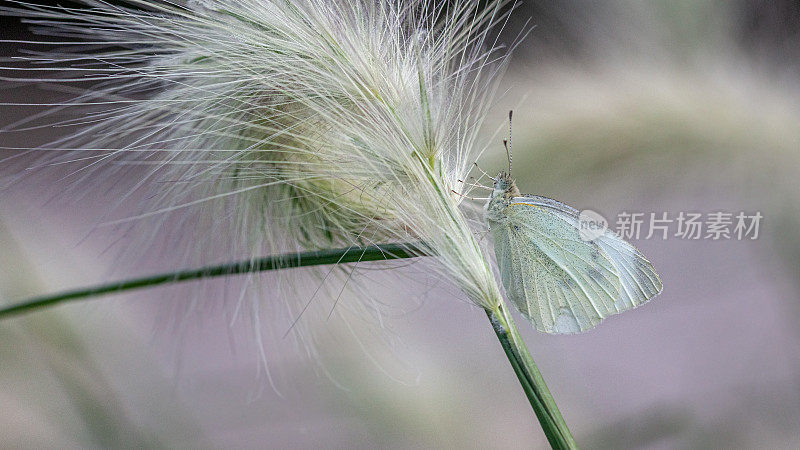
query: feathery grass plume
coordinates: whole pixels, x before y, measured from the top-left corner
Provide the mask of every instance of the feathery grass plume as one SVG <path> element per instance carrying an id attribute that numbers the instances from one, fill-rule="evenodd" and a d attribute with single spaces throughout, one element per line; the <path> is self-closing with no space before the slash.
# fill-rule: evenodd
<path id="1" fill-rule="evenodd" d="M 143 213 L 106 223 L 131 224 L 149 219 L 148 229 L 207 226 L 217 239 L 229 240 L 237 253 L 253 257 L 266 253 L 364 245 L 372 243 L 420 241 L 422 253 L 437 255 L 437 267 L 476 304 L 489 309 L 496 306 L 501 293 L 455 190 L 469 194 L 463 183 L 482 148 L 476 137 L 506 61 L 488 41 L 490 28 L 504 20 L 510 10 L 505 0 L 491 2 L 485 10 L 468 1 L 440 2 L 431 0 L 355 1 L 311 0 L 292 2 L 275 0 L 203 1 L 181 6 L 167 2 L 127 1 L 125 7 L 101 1 L 87 0 L 83 9 L 20 4 L 12 13 L 24 15 L 37 32 L 58 38 L 59 50 L 23 57 L 27 70 L 56 69 L 58 75 L 26 81 L 94 84 L 72 101 L 57 108 L 104 106 L 77 119 L 60 121 L 60 125 L 81 125 L 78 132 L 38 148 L 47 164 L 79 164 L 69 176 L 74 190 L 84 189 L 99 179 L 124 178 L 132 166 L 138 170 L 138 181 L 119 202 L 143 187 L 149 190 Z M 185 252 L 202 253 L 209 244 L 188 241 Z M 150 247 L 136 244 L 129 253 L 146 252 Z M 294 317 L 304 312 L 295 305 Z"/>
<path id="2" fill-rule="evenodd" d="M 61 38 L 62 51 L 26 58 L 29 64 L 56 67 L 58 76 L 27 81 L 97 83 L 65 107 L 101 105 L 105 108 L 61 125 L 81 125 L 79 132 L 39 149 L 78 148 L 46 162 L 81 165 L 71 175 L 77 186 L 119 174 L 131 164 L 148 168 L 121 202 L 141 187 L 151 188 L 144 213 L 107 223 L 128 224 L 150 219 L 149 230 L 208 223 L 215 236 L 210 240 L 241 239 L 239 247 L 252 258 L 265 251 L 269 253 L 414 241 L 420 254 L 435 255 L 435 269 L 462 290 L 471 302 L 485 309 L 501 344 L 551 444 L 558 448 L 575 448 L 574 441 L 504 304 L 493 271 L 461 204 L 468 191 L 463 182 L 483 148 L 476 138 L 507 61 L 489 41 L 489 30 L 509 15 L 508 0 L 497 0 L 482 9 L 473 1 L 394 0 L 206 1 L 180 6 L 167 2 L 127 1 L 128 7 L 87 0 L 88 10 L 28 5 L 12 11 L 43 27 L 40 31 Z M 295 326 L 310 304 L 290 306 Z M 335 294 L 326 283 L 327 273 L 317 291 Z M 186 250 L 203 252 L 205 243 L 192 243 Z"/>

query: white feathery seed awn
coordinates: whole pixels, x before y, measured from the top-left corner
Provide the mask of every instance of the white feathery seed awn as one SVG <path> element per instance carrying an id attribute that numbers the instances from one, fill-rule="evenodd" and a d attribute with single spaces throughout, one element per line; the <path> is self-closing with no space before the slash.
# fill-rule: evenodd
<path id="1" fill-rule="evenodd" d="M 311 0 L 296 2 L 247 0 L 191 2 L 188 6 L 131 0 L 127 9 L 99 1 L 87 1 L 88 10 L 26 5 L 22 13 L 49 35 L 83 40 L 59 45 L 84 44 L 79 50 L 24 58 L 30 63 L 55 64 L 66 77 L 30 81 L 97 83 L 68 106 L 108 105 L 86 118 L 82 131 L 52 144 L 76 148 L 46 162 L 84 162 L 71 176 L 85 180 L 113 165 L 148 165 L 139 186 L 160 178 L 178 181 L 159 186 L 144 213 L 109 223 L 124 223 L 194 208 L 211 217 L 220 216 L 222 203 L 230 230 L 236 230 L 253 250 L 320 249 L 392 242 L 420 242 L 421 253 L 436 255 L 439 269 L 476 304 L 490 311 L 498 307 L 500 292 L 490 266 L 460 205 L 472 185 L 464 181 L 482 149 L 476 137 L 506 61 L 487 40 L 489 30 L 508 15 L 507 1 L 493 2 L 484 10 L 467 1 L 439 5 L 436 1 L 346 2 Z M 509 297 L 540 331 L 555 333 L 586 331 L 605 317 L 645 303 L 661 290 L 661 283 L 649 262 L 636 249 L 609 232 L 592 243 L 577 239 L 577 211 L 551 200 L 533 196 L 521 197 L 509 174 L 498 175 L 485 215 L 492 228 L 500 273 Z M 106 45 L 100 52 L 89 44 Z"/>
<path id="2" fill-rule="evenodd" d="M 472 225 L 469 206 L 461 204 L 475 184 L 464 182 L 484 148 L 477 137 L 508 60 L 490 40 L 490 29 L 503 22 L 513 8 L 506 0 L 491 1 L 484 9 L 472 1 L 382 0 L 206 0 L 182 4 L 127 0 L 124 7 L 97 0 L 84 0 L 85 8 L 50 7 L 11 1 L 19 6 L 0 10 L 22 16 L 61 49 L 22 57 L 23 70 L 56 72 L 52 77 L 2 78 L 25 82 L 82 83 L 84 91 L 70 103 L 51 105 L 53 114 L 67 108 L 90 108 L 78 119 L 58 121 L 57 125 L 81 127 L 77 132 L 38 148 L 44 165 L 79 164 L 69 176 L 75 189 L 88 188 L 96 180 L 125 176 L 125 169 L 145 168 L 131 191 L 114 200 L 118 205 L 142 187 L 150 190 L 142 213 L 107 223 L 131 224 L 147 220 L 152 229 L 205 224 L 222 239 L 236 241 L 248 258 L 291 251 L 361 247 L 378 243 L 416 243 L 418 254 L 434 256 L 434 268 L 485 311 L 553 448 L 576 448 L 575 442 L 505 306 L 490 261 Z M 539 330 L 554 333 L 584 331 L 607 316 L 639 305 L 660 291 L 661 285 L 650 264 L 633 247 L 609 234 L 590 244 L 578 242 L 574 211 L 547 198 L 521 197 L 509 173 L 496 177 L 484 218 L 492 228 L 501 278 L 512 301 Z M 290 307 L 292 330 L 317 294 L 342 295 L 324 284 L 332 269 L 316 269 L 324 278 L 306 304 Z M 202 254 L 209 243 L 195 241 L 188 249 Z M 258 302 L 253 302 L 254 318 L 258 320 Z M 313 341 L 305 349 L 313 355 Z"/>
<path id="3" fill-rule="evenodd" d="M 44 164 L 81 163 L 69 177 L 76 189 L 135 167 L 146 170 L 136 186 L 150 188 L 144 213 L 109 222 L 116 224 L 150 219 L 157 229 L 171 217 L 194 211 L 225 236 L 233 236 L 249 254 L 365 245 L 373 243 L 420 241 L 424 253 L 437 255 L 437 267 L 476 304 L 488 309 L 496 306 L 501 294 L 490 266 L 461 208 L 463 183 L 482 149 L 477 136 L 506 61 L 488 40 L 491 27 L 503 21 L 509 13 L 508 2 L 499 0 L 480 10 L 474 2 L 308 0 L 293 2 L 275 0 L 203 1 L 181 6 L 166 2 L 129 1 L 126 7 L 90 0 L 81 9 L 20 4 L 12 13 L 23 15 L 36 31 L 58 39 L 62 49 L 22 58 L 33 71 L 43 67 L 59 69 L 58 76 L 26 80 L 53 83 L 92 83 L 91 87 L 62 108 L 104 106 L 60 125 L 82 124 L 79 132 L 39 148 Z"/>

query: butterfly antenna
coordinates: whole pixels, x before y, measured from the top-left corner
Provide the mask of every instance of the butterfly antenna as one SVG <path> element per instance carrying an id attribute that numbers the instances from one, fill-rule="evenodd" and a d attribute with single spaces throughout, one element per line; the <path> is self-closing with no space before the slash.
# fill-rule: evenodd
<path id="1" fill-rule="evenodd" d="M 509 175 L 511 175 L 512 163 L 511 141 L 512 121 L 513 110 L 509 110 L 509 126 L 508 139 L 503 141 L 507 154 L 508 165 L 508 169 Z"/>

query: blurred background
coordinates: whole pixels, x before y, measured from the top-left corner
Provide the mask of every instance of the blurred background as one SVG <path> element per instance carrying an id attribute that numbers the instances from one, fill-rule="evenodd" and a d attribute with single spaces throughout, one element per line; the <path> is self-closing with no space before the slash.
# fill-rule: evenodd
<path id="1" fill-rule="evenodd" d="M 642 235 L 633 241 L 654 264 L 664 281 L 664 293 L 639 309 L 607 320 L 594 331 L 570 337 L 539 334 L 518 317 L 520 328 L 576 438 L 583 448 L 800 448 L 800 242 L 800 177 L 800 2 L 755 0 L 713 1 L 558 0 L 520 4 L 500 38 L 508 45 L 524 26 L 535 26 L 514 55 L 486 135 L 502 127 L 508 110 L 514 109 L 514 172 L 522 191 L 556 198 L 575 207 L 600 212 L 614 227 L 620 212 L 645 213 Z M 320 325 L 328 336 L 311 357 L 289 345 L 268 347 L 265 357 L 271 375 L 265 376 L 256 328 L 208 306 L 195 310 L 185 296 L 223 297 L 233 280 L 195 286 L 159 288 L 64 306 L 0 322 L 0 448 L 410 448 L 546 448 L 545 438 L 483 313 L 444 288 L 386 300 L 405 305 L 381 324 L 391 341 L 375 344 L 336 319 Z M 38 294 L 170 268 L 169 254 L 122 267 L 116 248 L 125 248 L 127 233 L 93 229 L 108 203 L 106 186 L 96 185 L 77 201 L 62 201 L 60 178 L 50 175 L 0 189 L 0 302 L 9 303 Z M 647 237 L 650 212 L 675 219 L 681 211 L 706 215 L 717 212 L 762 214 L 758 239 L 681 239 L 673 222 L 667 239 Z M 0 84 L 0 103 L 54 102 L 70 93 L 38 85 Z M 69 130 L 49 128 L 0 135 L 3 147 L 26 147 L 50 140 Z M 6 129 L 41 109 L 3 105 L 0 126 Z M 0 150 L 0 186 L 24 169 L 9 150 Z M 2 17 L 2 39 L 34 38 L 16 18 Z M 479 163 L 491 173 L 506 165 L 500 138 Z M 19 55 L 23 44 L 2 43 L 2 57 Z"/>

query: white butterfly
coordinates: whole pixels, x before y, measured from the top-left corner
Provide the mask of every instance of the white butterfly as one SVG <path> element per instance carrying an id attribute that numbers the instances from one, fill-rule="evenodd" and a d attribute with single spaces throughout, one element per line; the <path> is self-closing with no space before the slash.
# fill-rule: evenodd
<path id="1" fill-rule="evenodd" d="M 651 263 L 635 248 L 612 231 L 604 229 L 594 240 L 583 240 L 579 232 L 579 214 L 577 210 L 555 200 L 538 196 L 522 196 L 509 173 L 501 172 L 494 180 L 494 188 L 486 207 L 486 219 L 493 234 L 495 251 L 503 284 L 508 296 L 538 330 L 549 333 L 577 333 L 596 327 L 605 317 L 637 307 L 661 292 L 662 284 Z"/>

